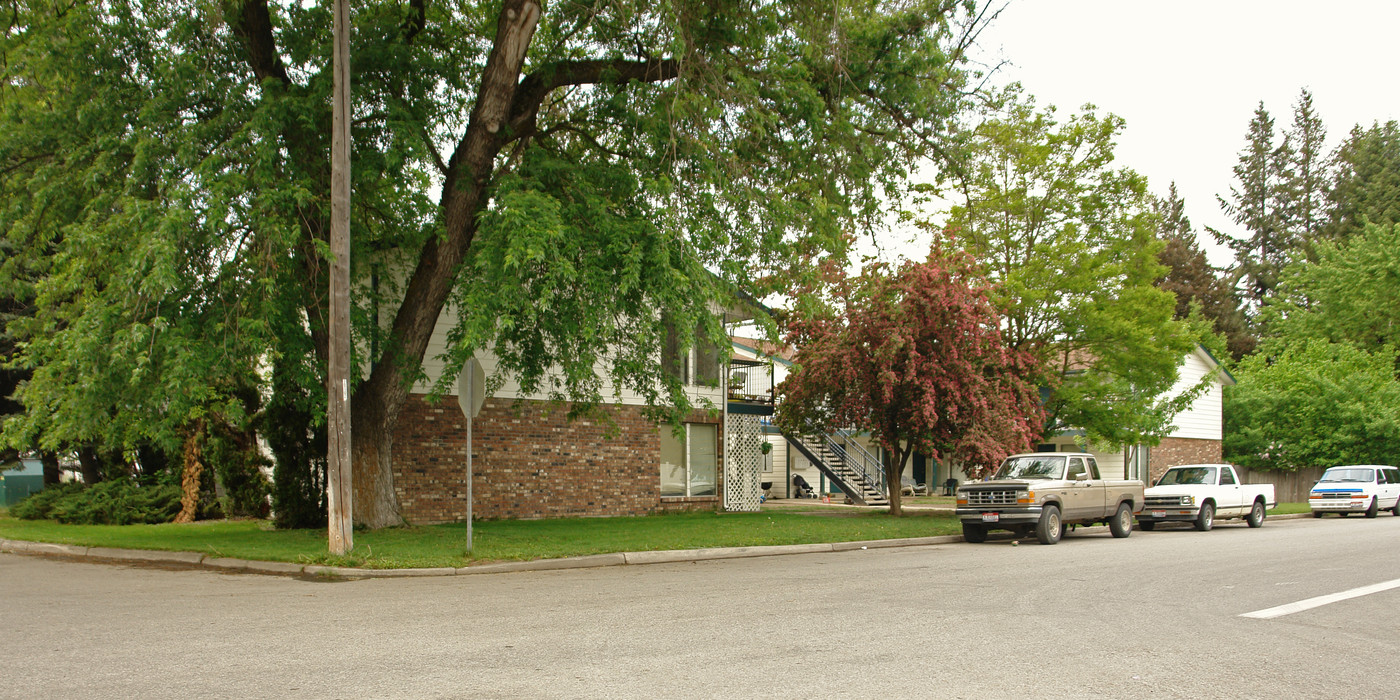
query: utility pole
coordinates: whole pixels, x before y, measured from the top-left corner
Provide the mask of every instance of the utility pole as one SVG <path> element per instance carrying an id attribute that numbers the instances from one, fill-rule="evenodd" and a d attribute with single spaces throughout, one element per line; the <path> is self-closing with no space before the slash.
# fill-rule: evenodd
<path id="1" fill-rule="evenodd" d="M 350 145 L 349 12 L 348 0 L 336 0 L 334 7 L 333 42 L 333 113 L 331 155 L 330 310 L 328 388 L 328 540 L 330 553 L 341 556 L 353 548 L 352 470 L 349 374 L 351 353 L 349 315 L 350 225 Z"/>

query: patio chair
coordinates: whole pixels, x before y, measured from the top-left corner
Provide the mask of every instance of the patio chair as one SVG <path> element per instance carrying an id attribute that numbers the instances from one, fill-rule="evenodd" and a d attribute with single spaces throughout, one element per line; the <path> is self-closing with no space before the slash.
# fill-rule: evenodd
<path id="1" fill-rule="evenodd" d="M 928 488 L 926 484 L 916 482 L 906 477 L 901 477 L 901 494 L 907 496 L 923 496 L 928 495 Z"/>

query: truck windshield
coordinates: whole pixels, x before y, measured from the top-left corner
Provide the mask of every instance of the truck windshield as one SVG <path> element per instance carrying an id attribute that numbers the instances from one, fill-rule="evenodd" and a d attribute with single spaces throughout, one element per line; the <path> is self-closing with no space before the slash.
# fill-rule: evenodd
<path id="1" fill-rule="evenodd" d="M 1169 469 L 1158 482 L 1158 485 L 1193 485 L 1204 484 L 1215 485 L 1217 467 L 1182 467 Z"/>
<path id="2" fill-rule="evenodd" d="M 1061 479 L 1064 472 L 1066 460 L 1063 456 L 1025 456 L 1008 459 L 1000 468 L 994 478 L 999 479 Z"/>
<path id="3" fill-rule="evenodd" d="M 1319 482 L 1355 482 L 1368 483 L 1374 481 L 1374 470 L 1363 468 L 1333 468 L 1326 471 Z"/>

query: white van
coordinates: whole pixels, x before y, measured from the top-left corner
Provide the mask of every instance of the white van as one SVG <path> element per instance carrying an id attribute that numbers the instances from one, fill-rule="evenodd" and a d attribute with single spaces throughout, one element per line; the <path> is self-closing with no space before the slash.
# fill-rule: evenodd
<path id="1" fill-rule="evenodd" d="M 1376 517 L 1379 510 L 1390 510 L 1395 516 L 1400 516 L 1400 468 L 1381 465 L 1349 465 L 1329 468 L 1311 490 L 1309 501 L 1313 515 L 1320 518 L 1324 513 L 1335 512 L 1345 516 L 1352 512 L 1364 512 L 1367 517 Z"/>

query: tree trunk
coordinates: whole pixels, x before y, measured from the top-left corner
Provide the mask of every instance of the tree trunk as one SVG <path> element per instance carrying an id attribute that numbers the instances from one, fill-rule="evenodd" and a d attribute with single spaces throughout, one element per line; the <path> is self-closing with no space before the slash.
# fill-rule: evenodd
<path id="1" fill-rule="evenodd" d="M 61 480 L 61 470 L 57 454 L 51 451 L 43 451 L 40 456 L 43 467 L 43 485 L 48 486 L 58 484 Z"/>
<path id="2" fill-rule="evenodd" d="M 96 450 L 89 446 L 83 446 L 78 449 L 78 455 L 83 482 L 89 486 L 102 481 L 104 471 L 102 462 Z"/>
<path id="3" fill-rule="evenodd" d="M 894 459 L 888 460 L 884 467 L 890 500 L 889 509 L 890 515 L 898 517 L 902 515 L 902 473 L 906 462 L 913 451 L 912 447 L 906 450 L 894 449 Z"/>
<path id="4" fill-rule="evenodd" d="M 372 529 L 405 525 L 395 488 L 392 461 L 393 427 L 396 423 L 398 409 L 406 400 L 407 391 L 388 399 L 375 396 L 361 396 L 364 392 L 357 392 L 352 405 L 352 452 L 353 520 Z M 385 405 L 392 400 L 395 405 Z"/>
<path id="5" fill-rule="evenodd" d="M 175 519 L 174 523 L 194 523 L 198 510 L 202 471 L 203 467 L 201 458 L 202 446 L 203 423 L 199 420 L 187 437 L 184 448 L 183 457 L 181 510 Z"/>

